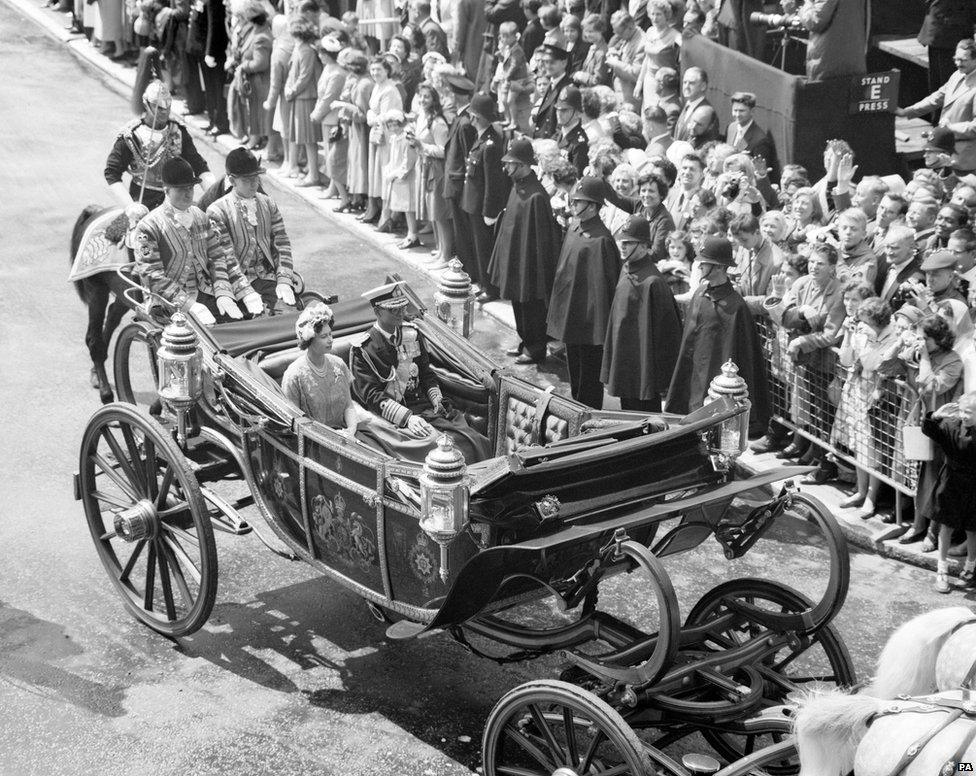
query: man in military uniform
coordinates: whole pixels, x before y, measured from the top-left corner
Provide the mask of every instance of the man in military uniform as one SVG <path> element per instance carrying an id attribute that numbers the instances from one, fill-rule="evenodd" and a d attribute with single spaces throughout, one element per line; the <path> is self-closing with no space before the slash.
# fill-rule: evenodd
<path id="1" fill-rule="evenodd" d="M 472 124 L 477 132 L 477 137 L 469 151 L 466 162 L 465 179 L 461 197 L 461 209 L 467 214 L 469 227 L 473 238 L 474 256 L 474 276 L 481 289 L 477 299 L 482 304 L 499 298 L 498 288 L 491 283 L 488 268 L 494 245 L 494 226 L 505 206 L 511 186 L 511 180 L 503 171 L 501 159 L 504 153 L 504 140 L 491 123 L 497 119 L 494 99 L 485 94 L 477 94 L 468 108 Z"/>
<path id="2" fill-rule="evenodd" d="M 570 193 L 570 205 L 574 221 L 567 233 L 559 256 L 547 319 L 548 336 L 565 343 L 572 398 L 595 409 L 602 408 L 604 389 L 600 379 L 604 347 L 611 307 L 621 266 L 620 255 L 615 241 L 598 214 L 604 203 L 604 182 L 600 178 L 585 176 Z"/>
<path id="3" fill-rule="evenodd" d="M 290 243 L 279 208 L 270 196 L 259 192 L 260 175 L 266 172 L 251 151 L 241 147 L 231 150 L 226 159 L 226 173 L 232 189 L 229 194 L 213 202 L 206 212 L 219 237 L 227 263 L 236 262 L 253 289 L 259 294 L 266 308 L 274 308 L 279 301 L 289 305 L 295 305 L 293 266 Z"/>
<path id="4" fill-rule="evenodd" d="M 544 52 L 543 63 L 550 80 L 549 86 L 544 93 L 533 118 L 533 138 L 555 138 L 558 126 L 556 112 L 556 102 L 563 89 L 572 83 L 568 71 L 569 52 L 561 47 L 547 43 L 543 48 Z"/>
<path id="5" fill-rule="evenodd" d="M 471 122 L 468 106 L 474 89 L 473 81 L 462 75 L 447 75 L 445 79 L 454 96 L 456 115 L 451 124 L 445 147 L 443 195 L 450 209 L 455 253 L 469 275 L 476 276 L 473 242 L 466 213 L 461 209 L 461 198 L 464 182 L 467 156 L 477 137 L 477 131 Z"/>
<path id="6" fill-rule="evenodd" d="M 589 163 L 588 151 L 589 147 L 587 136 L 581 125 L 582 101 L 580 90 L 574 86 L 566 86 L 562 91 L 556 102 L 556 117 L 558 128 L 557 143 L 561 153 L 576 168 L 578 176 L 582 177 Z"/>
<path id="7" fill-rule="evenodd" d="M 424 338 L 418 329 L 404 320 L 409 301 L 402 288 L 402 280 L 375 288 L 361 295 L 372 304 L 376 321 L 361 344 L 353 348 L 351 353 L 352 391 L 356 399 L 377 417 L 359 429 L 364 441 L 398 458 L 422 462 L 442 432 L 449 435 L 468 463 L 484 460 L 490 455 L 488 439 L 470 427 L 460 412 L 446 406 L 438 381 L 431 368 Z"/>
<path id="8" fill-rule="evenodd" d="M 179 157 L 188 162 L 205 187 L 214 183 L 214 177 L 209 171 L 207 163 L 199 153 L 184 125 L 170 116 L 172 100 L 169 90 L 160 80 L 149 82 L 142 99 L 144 110 L 142 116 L 129 122 L 118 134 L 106 162 L 104 176 L 118 202 L 126 209 L 140 201 L 147 211 L 163 205 L 164 196 L 161 172 L 166 162 Z M 131 176 L 128 188 L 121 182 L 125 172 Z"/>
<path id="9" fill-rule="evenodd" d="M 161 181 L 165 196 L 164 203 L 140 220 L 135 230 L 135 256 L 136 270 L 150 290 L 176 307 L 191 311 L 205 326 L 214 323 L 217 317 L 240 319 L 242 314 L 235 300 L 240 298 L 250 313 L 257 315 L 263 311 L 261 299 L 242 274 L 235 260 L 228 265 L 217 231 L 203 212 L 193 205 L 193 189 L 200 181 L 190 164 L 181 158 L 167 160 L 162 166 Z"/>

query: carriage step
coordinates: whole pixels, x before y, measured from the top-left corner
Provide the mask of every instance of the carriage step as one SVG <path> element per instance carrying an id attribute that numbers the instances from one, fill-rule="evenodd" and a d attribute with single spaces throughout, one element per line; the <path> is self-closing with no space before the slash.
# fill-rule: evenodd
<path id="1" fill-rule="evenodd" d="M 707 754 L 695 753 L 687 753 L 682 756 L 682 763 L 687 770 L 694 774 L 712 774 L 720 770 L 721 766 L 720 762 L 715 758 Z"/>
<path id="2" fill-rule="evenodd" d="M 419 635 L 425 630 L 426 626 L 422 623 L 415 622 L 407 620 L 401 620 L 390 625 L 387 629 L 385 635 L 389 638 L 395 640 L 405 640 L 413 638 Z"/>

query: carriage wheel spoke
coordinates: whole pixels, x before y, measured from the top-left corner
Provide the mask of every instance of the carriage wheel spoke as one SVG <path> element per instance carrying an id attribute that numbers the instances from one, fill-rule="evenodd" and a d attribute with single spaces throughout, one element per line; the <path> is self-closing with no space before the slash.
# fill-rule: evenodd
<path id="1" fill-rule="evenodd" d="M 593 759 L 600 745 L 606 737 L 605 733 L 598 729 L 586 752 L 580 766 L 577 770 L 581 773 L 586 773 L 590 768 Z"/>
<path id="2" fill-rule="evenodd" d="M 187 571 L 197 584 L 201 585 L 202 576 L 200 571 L 180 543 L 174 539 L 168 536 L 162 536 L 161 539 L 166 545 L 187 568 Z"/>
<path id="3" fill-rule="evenodd" d="M 175 603 L 173 597 L 171 582 L 166 559 L 165 553 L 157 551 L 156 555 L 159 567 L 159 572 L 167 619 L 171 621 L 176 619 Z"/>
<path id="4" fill-rule="evenodd" d="M 188 510 L 189 506 L 187 502 L 183 501 L 176 502 L 177 503 L 157 512 L 157 519 L 164 520 L 180 513 Z"/>
<path id="5" fill-rule="evenodd" d="M 135 461 L 131 460 L 127 457 L 118 441 L 108 426 L 102 428 L 102 434 L 118 464 L 128 478 L 132 488 L 136 495 L 135 500 L 138 500 L 145 491 L 144 484 L 133 468 Z"/>
<path id="6" fill-rule="evenodd" d="M 506 727 L 504 732 L 520 747 L 541 765 L 550 772 L 554 770 L 557 766 L 546 758 L 545 754 L 537 747 L 524 735 L 510 723 Z"/>
<path id="7" fill-rule="evenodd" d="M 630 773 L 630 766 L 626 763 L 621 764 L 605 770 L 594 771 L 592 776 L 621 776 L 624 774 Z M 639 774 L 631 774 L 631 776 L 642 776 Z"/>
<path id="8" fill-rule="evenodd" d="M 135 547 L 120 575 L 120 581 L 125 582 L 127 581 L 141 553 L 147 542 L 145 539 L 138 541 Z"/>
<path id="9" fill-rule="evenodd" d="M 131 502 L 127 501 L 116 495 L 99 490 L 93 490 L 91 493 L 92 497 L 108 504 L 125 510 L 131 506 Z"/>
<path id="10" fill-rule="evenodd" d="M 159 545 L 159 549 L 166 559 L 168 563 L 177 587 L 188 609 L 194 606 L 194 598 L 191 593 L 179 562 L 172 550 L 168 545 L 165 540 L 161 540 Z"/>
<path id="11" fill-rule="evenodd" d="M 154 612 L 153 604 L 155 584 L 156 554 L 156 550 L 155 543 L 150 543 L 147 558 L 146 584 L 145 586 L 143 607 L 146 612 Z"/>
<path id="12" fill-rule="evenodd" d="M 744 754 L 748 755 L 753 753 L 756 739 L 756 737 L 754 734 L 746 735 L 744 746 Z"/>
<path id="13" fill-rule="evenodd" d="M 547 774 L 536 770 L 532 770 L 525 768 L 513 766 L 496 765 L 496 772 L 500 774 L 505 774 L 509 776 L 547 776 Z"/>
<path id="14" fill-rule="evenodd" d="M 563 720 L 564 732 L 567 744 L 568 764 L 573 768 L 579 761 L 578 748 L 576 739 L 575 722 L 572 710 L 568 707 L 563 707 Z"/>
<path id="15" fill-rule="evenodd" d="M 127 424 L 121 424 L 121 431 L 127 447 L 133 469 L 144 492 L 148 495 L 148 485 L 144 466 L 141 460 L 141 456 L 133 432 L 132 427 Z"/>
<path id="16" fill-rule="evenodd" d="M 143 440 L 143 444 L 145 453 L 145 476 L 148 488 L 148 499 L 154 502 L 158 495 L 158 476 L 155 446 L 152 441 L 148 437 Z"/>
<path id="17" fill-rule="evenodd" d="M 165 523 L 160 523 L 160 527 L 177 537 L 182 539 L 192 545 L 197 544 L 197 538 L 185 530 L 171 524 L 163 522 Z"/>
<path id="18" fill-rule="evenodd" d="M 555 762 L 559 764 L 572 765 L 572 761 L 566 761 L 566 753 L 557 742 L 549 725 L 537 704 L 529 704 L 529 710 L 536 725 L 540 730 L 541 734 L 553 757 Z"/>
<path id="19" fill-rule="evenodd" d="M 92 454 L 92 459 L 97 466 L 106 474 L 125 495 L 131 499 L 130 504 L 138 501 L 139 499 L 132 487 L 122 478 L 111 464 L 99 453 L 96 452 Z"/>
<path id="20" fill-rule="evenodd" d="M 155 498 L 155 508 L 158 510 L 162 509 L 165 505 L 166 500 L 174 480 L 174 471 L 171 465 L 167 463 L 161 480 L 158 488 L 158 492 Z"/>

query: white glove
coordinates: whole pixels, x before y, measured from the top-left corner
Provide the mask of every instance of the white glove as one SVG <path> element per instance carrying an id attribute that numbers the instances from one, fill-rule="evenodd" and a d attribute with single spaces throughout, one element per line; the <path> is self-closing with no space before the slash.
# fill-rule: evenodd
<path id="1" fill-rule="evenodd" d="M 137 202 L 133 202 L 125 208 L 125 214 L 131 225 L 133 225 L 139 222 L 149 211 L 145 205 Z"/>
<path id="2" fill-rule="evenodd" d="M 244 296 L 242 301 L 248 312 L 253 315 L 260 315 L 264 312 L 264 307 L 262 299 L 260 295 L 252 291 Z"/>
<path id="3" fill-rule="evenodd" d="M 217 307 L 220 313 L 225 316 L 235 320 L 239 320 L 243 318 L 243 314 L 235 302 L 231 297 L 223 296 L 218 296 L 216 300 Z"/>
<path id="4" fill-rule="evenodd" d="M 412 434 L 419 438 L 426 437 L 433 433 L 433 428 L 425 419 L 418 415 L 412 415 L 408 420 L 406 428 Z"/>
<path id="5" fill-rule="evenodd" d="M 206 55 L 204 59 L 205 59 L 205 63 L 207 67 L 211 68 L 215 68 L 217 65 L 216 59 L 210 55 Z"/>
<path id="6" fill-rule="evenodd" d="M 290 306 L 294 306 L 296 302 L 293 290 L 291 285 L 287 283 L 280 283 L 276 285 L 276 295 L 283 303 Z"/>
<path id="7" fill-rule="evenodd" d="M 204 305 L 195 301 L 189 309 L 189 312 L 198 320 L 200 324 L 207 326 L 213 325 L 216 321 L 215 318 L 209 309 Z"/>

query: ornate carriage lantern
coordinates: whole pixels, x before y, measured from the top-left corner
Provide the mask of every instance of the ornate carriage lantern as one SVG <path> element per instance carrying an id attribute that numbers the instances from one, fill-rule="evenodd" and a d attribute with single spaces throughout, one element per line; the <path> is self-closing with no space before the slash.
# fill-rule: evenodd
<path id="1" fill-rule="evenodd" d="M 450 261 L 440 280 L 434 299 L 437 317 L 457 333 L 466 338 L 470 336 L 473 325 L 475 306 L 475 297 L 472 290 L 471 278 L 463 269 L 462 263 L 456 258 Z"/>
<path id="2" fill-rule="evenodd" d="M 178 423 L 177 440 L 182 447 L 186 443 L 186 413 L 196 404 L 202 393 L 202 356 L 197 335 L 189 325 L 184 314 L 177 310 L 163 330 L 157 355 L 158 375 L 157 393 L 161 401 L 176 414 Z"/>
<path id="3" fill-rule="evenodd" d="M 725 397 L 733 400 L 737 406 L 744 410 L 738 414 L 727 419 L 710 430 L 708 442 L 711 453 L 724 470 L 730 467 L 731 462 L 745 451 L 748 443 L 749 411 L 751 404 L 748 397 L 748 389 L 744 379 L 739 374 L 739 368 L 729 359 L 721 368 L 721 373 L 711 381 L 708 392 L 708 397 L 713 400 Z"/>
<path id="4" fill-rule="evenodd" d="M 437 441 L 437 445 L 426 457 L 420 478 L 422 515 L 420 527 L 427 535 L 440 546 L 440 574 L 442 581 L 446 582 L 449 575 L 448 547 L 468 524 L 468 506 L 469 484 L 463 455 L 455 448 L 452 440 L 444 434 Z"/>

